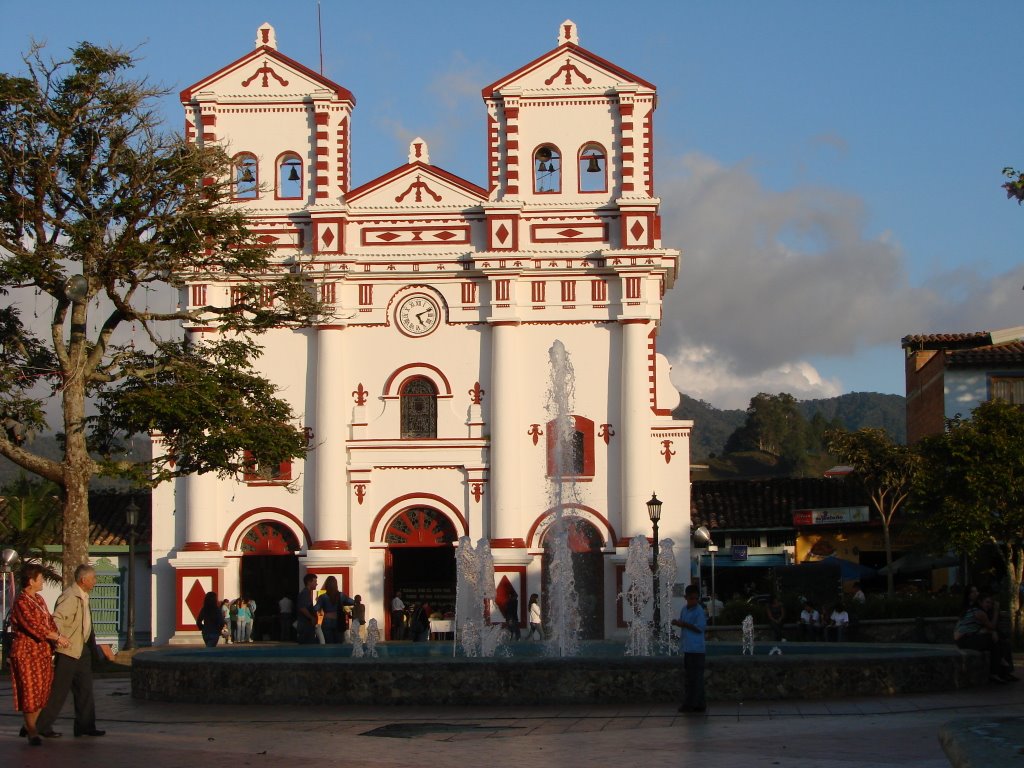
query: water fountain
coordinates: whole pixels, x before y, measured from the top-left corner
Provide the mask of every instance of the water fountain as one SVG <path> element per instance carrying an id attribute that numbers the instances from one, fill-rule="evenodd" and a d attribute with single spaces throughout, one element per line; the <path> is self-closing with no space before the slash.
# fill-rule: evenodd
<path id="1" fill-rule="evenodd" d="M 625 651 L 628 656 L 648 656 L 652 655 L 654 645 L 650 622 L 647 616 L 647 608 L 653 597 L 653 575 L 650 563 L 651 547 L 646 537 L 638 534 L 629 543 L 625 568 L 625 575 L 629 582 L 626 592 L 619 597 L 624 599 L 630 610 L 628 639 Z"/>
<path id="2" fill-rule="evenodd" d="M 565 504 L 579 501 L 578 490 L 574 481 L 575 422 L 572 415 L 575 395 L 575 378 L 570 356 L 561 340 L 556 340 L 548 350 L 550 375 L 547 397 L 547 406 L 552 430 L 554 471 L 549 481 L 549 500 L 554 516 L 545 538 L 549 548 L 547 604 L 545 614 L 545 626 L 548 636 L 546 643 L 549 655 L 560 657 L 573 656 L 579 652 L 580 617 L 569 540 L 568 522 L 564 513 Z"/>

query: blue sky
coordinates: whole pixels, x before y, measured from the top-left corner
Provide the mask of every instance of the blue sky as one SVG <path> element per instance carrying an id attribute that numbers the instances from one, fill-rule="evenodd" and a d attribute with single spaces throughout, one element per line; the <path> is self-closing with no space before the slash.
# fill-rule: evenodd
<path id="1" fill-rule="evenodd" d="M 353 133 L 353 184 L 360 184 L 404 162 L 411 137 L 427 139 L 433 163 L 479 184 L 485 184 L 485 115 L 479 89 L 554 47 L 560 21 L 575 20 L 583 46 L 658 85 L 655 182 L 663 202 L 664 244 L 683 250 L 679 282 L 668 298 L 660 348 L 673 362 L 673 378 L 680 390 L 720 407 L 744 407 L 757 391 L 787 391 L 802 399 L 858 391 L 904 393 L 900 337 L 912 333 L 971 331 L 1024 325 L 1023 209 L 1005 199 L 999 170 L 1005 165 L 1024 166 L 1024 116 L 1017 37 L 1024 23 L 1024 2 L 971 3 L 930 0 L 827 2 L 823 0 L 614 3 L 608 2 L 519 2 L 510 16 L 478 2 L 382 3 L 322 0 L 324 72 L 357 96 Z M 34 37 L 57 55 L 80 40 L 139 49 L 139 72 L 173 91 L 161 104 L 171 128 L 182 125 L 176 92 L 252 49 L 257 27 L 266 20 L 275 26 L 280 51 L 318 70 L 317 2 L 92 2 L 1 0 L 0 71 L 21 71 L 20 54 Z"/>

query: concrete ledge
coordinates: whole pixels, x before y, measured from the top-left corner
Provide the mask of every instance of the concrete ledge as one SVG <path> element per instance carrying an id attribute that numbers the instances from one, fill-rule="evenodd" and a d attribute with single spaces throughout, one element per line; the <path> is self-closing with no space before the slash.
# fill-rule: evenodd
<path id="1" fill-rule="evenodd" d="M 995 766 L 1024 765 L 1024 718 L 1019 717 L 973 718 L 950 721 L 940 728 L 939 741 L 951 765 L 957 768 L 991 768 Z"/>
<path id="2" fill-rule="evenodd" d="M 681 657 L 581 657 L 557 659 L 537 657 L 454 658 L 447 656 L 351 659 L 347 646 L 260 647 L 235 649 L 176 649 L 139 653 L 132 663 L 132 693 L 135 698 L 178 702 L 405 705 L 548 704 L 678 702 L 684 685 Z M 710 700 L 725 701 L 826 698 L 956 690 L 987 682 L 987 656 L 953 647 L 801 644 L 778 655 L 742 656 L 739 645 L 714 643 L 707 660 L 706 689 Z"/>

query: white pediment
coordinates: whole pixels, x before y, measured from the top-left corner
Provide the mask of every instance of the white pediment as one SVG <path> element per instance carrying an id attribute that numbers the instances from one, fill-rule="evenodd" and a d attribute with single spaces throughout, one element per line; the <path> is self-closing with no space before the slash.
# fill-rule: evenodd
<path id="1" fill-rule="evenodd" d="M 403 210 L 462 210 L 480 205 L 487 197 L 486 192 L 477 186 L 443 170 L 420 162 L 414 162 L 393 171 L 350 192 L 346 200 L 350 210 L 354 213 L 362 209 L 384 209 L 398 214 Z"/>

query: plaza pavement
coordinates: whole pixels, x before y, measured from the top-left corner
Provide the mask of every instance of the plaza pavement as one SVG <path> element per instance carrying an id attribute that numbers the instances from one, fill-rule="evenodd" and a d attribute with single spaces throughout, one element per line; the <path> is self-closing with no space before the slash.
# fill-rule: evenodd
<path id="1" fill-rule="evenodd" d="M 128 677 L 98 678 L 95 683 L 99 726 L 109 732 L 102 738 L 73 738 L 70 699 L 55 727 L 65 735 L 35 748 L 16 736 L 22 720 L 13 709 L 9 676 L 0 679 L 0 765 L 4 768 L 140 768 L 192 768 L 196 766 L 343 768 L 471 768 L 487 766 L 656 768 L 686 766 L 706 768 L 748 768 L 754 766 L 870 768 L 874 766 L 949 767 L 938 737 L 942 725 L 972 717 L 984 722 L 1009 717 L 1024 717 L 1024 683 L 985 686 L 961 692 L 838 700 L 714 703 L 705 716 L 679 715 L 670 705 L 514 707 L 419 707 L 203 705 L 150 702 L 132 699 Z M 1012 761 L 1024 765 L 1024 755 Z"/>

